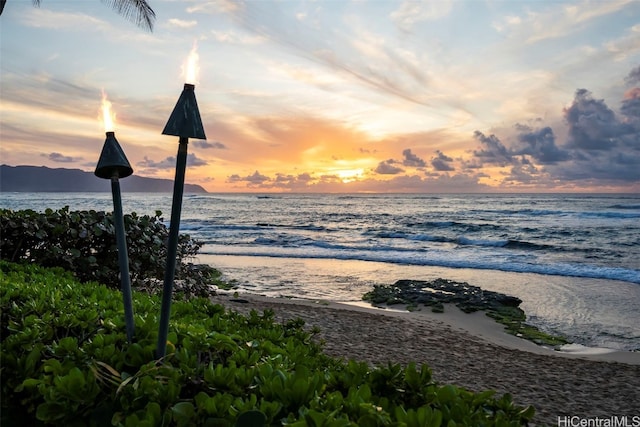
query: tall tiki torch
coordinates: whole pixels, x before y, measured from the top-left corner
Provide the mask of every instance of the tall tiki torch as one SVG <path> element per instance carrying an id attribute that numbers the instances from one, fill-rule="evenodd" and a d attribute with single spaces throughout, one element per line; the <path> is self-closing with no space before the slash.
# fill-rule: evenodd
<path id="1" fill-rule="evenodd" d="M 187 155 L 187 149 L 189 138 L 206 139 L 204 130 L 195 96 L 195 85 L 198 55 L 195 44 L 189 56 L 185 69 L 186 79 L 183 90 L 161 134 L 179 136 L 179 143 L 177 155 L 172 204 L 166 265 L 163 290 L 159 331 L 156 353 L 157 358 L 165 357 L 167 340 L 177 253 L 179 230 Z"/>
<path id="2" fill-rule="evenodd" d="M 114 118 L 111 113 L 111 105 L 103 91 L 102 106 L 103 118 L 106 137 L 98 163 L 94 173 L 98 177 L 111 180 L 111 185 L 114 208 L 113 217 L 115 228 L 121 283 L 121 289 L 123 296 L 126 330 L 128 342 L 132 342 L 135 330 L 133 314 L 128 255 L 124 224 L 119 178 L 129 177 L 133 172 L 123 150 L 115 137 L 114 124 Z"/>

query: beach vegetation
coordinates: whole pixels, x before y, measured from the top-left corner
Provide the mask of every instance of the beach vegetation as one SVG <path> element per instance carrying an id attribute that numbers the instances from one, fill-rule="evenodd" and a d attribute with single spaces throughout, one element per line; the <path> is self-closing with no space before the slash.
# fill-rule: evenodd
<path id="1" fill-rule="evenodd" d="M 102 211 L 71 211 L 68 206 L 56 210 L 48 209 L 44 211 L 0 209 L 0 258 L 7 261 L 33 263 L 47 267 L 61 267 L 71 272 L 81 281 L 95 281 L 114 288 L 120 288 L 119 268 L 113 214 Z M 168 229 L 164 222 L 161 211 L 156 211 L 154 215 L 125 214 L 124 219 L 132 287 L 152 293 L 161 290 L 166 266 Z M 207 296 L 218 287 L 228 288 L 234 285 L 221 280 L 221 272 L 208 265 L 191 263 L 203 244 L 186 234 L 179 234 L 176 262 L 175 289 L 177 293 L 186 296 Z"/>
<path id="2" fill-rule="evenodd" d="M 33 263 L 21 264 L 0 261 L 1 355 L 1 425 L 99 426 L 325 426 L 348 427 L 390 426 L 407 427 L 469 425 L 498 426 L 526 425 L 534 415 L 533 407 L 516 405 L 509 394 L 500 395 L 493 390 L 474 392 L 434 381 L 429 366 L 391 364 L 376 367 L 357 361 L 331 358 L 326 355 L 314 329 L 308 329 L 302 320 L 277 321 L 272 310 L 243 315 L 200 297 L 174 301 L 166 355 L 157 361 L 155 355 L 160 299 L 157 295 L 133 291 L 136 332 L 132 342 L 127 341 L 121 296 L 118 290 L 93 281 L 81 282 L 73 274 L 60 268 L 44 268 Z"/>

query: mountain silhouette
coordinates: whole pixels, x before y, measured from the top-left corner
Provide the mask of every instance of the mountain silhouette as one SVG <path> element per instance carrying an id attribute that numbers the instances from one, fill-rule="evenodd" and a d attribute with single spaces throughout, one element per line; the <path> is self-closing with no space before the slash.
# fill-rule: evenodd
<path id="1" fill-rule="evenodd" d="M 111 192 L 110 180 L 98 178 L 91 172 L 83 171 L 79 169 L 51 168 L 40 166 L 16 166 L 0 165 L 0 192 Z M 132 175 L 126 178 L 119 179 L 121 190 L 125 192 L 173 192 L 173 180 L 150 178 Z M 205 189 L 199 185 L 191 184 L 184 184 L 184 193 L 208 193 Z"/>

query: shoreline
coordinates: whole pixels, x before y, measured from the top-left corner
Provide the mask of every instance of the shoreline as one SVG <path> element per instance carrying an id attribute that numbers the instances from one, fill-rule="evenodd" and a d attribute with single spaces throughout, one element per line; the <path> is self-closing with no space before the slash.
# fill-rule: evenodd
<path id="1" fill-rule="evenodd" d="M 595 361 L 623 363 L 633 365 L 640 365 L 640 352 L 625 351 L 603 348 L 588 347 L 569 344 L 566 349 L 556 350 L 513 335 L 506 332 L 503 325 L 497 322 L 482 311 L 471 313 L 465 313 L 453 304 L 446 304 L 444 313 L 434 313 L 426 307 L 413 311 L 404 310 L 401 305 L 384 308 L 373 306 L 366 302 L 344 302 L 281 297 L 277 298 L 255 294 L 239 294 L 237 299 L 248 301 L 240 304 L 261 305 L 282 305 L 283 310 L 288 305 L 299 305 L 309 307 L 352 311 L 401 318 L 406 320 L 427 321 L 467 334 L 505 348 L 554 357 L 576 358 Z M 229 295 L 227 290 L 222 295 Z M 230 298 L 232 304 L 235 298 Z"/>
<path id="2" fill-rule="evenodd" d="M 371 291 L 375 285 L 390 285 L 401 279 L 428 281 L 443 278 L 479 287 L 484 290 L 502 293 L 523 300 L 519 307 L 526 313 L 527 323 L 552 335 L 562 336 L 573 342 L 592 347 L 602 347 L 626 351 L 640 349 L 640 313 L 636 310 L 640 300 L 640 285 L 560 276 L 548 276 L 487 270 L 460 269 L 388 264 L 371 261 L 275 258 L 252 256 L 226 256 L 198 255 L 198 262 L 209 264 L 222 272 L 225 281 L 235 283 L 237 292 L 269 296 L 275 298 L 284 297 L 354 303 L 361 302 L 364 294 Z"/>
<path id="3" fill-rule="evenodd" d="M 235 311 L 245 314 L 251 311 L 273 310 L 278 321 L 301 318 L 309 328 L 318 327 L 321 332 L 315 337 L 324 343 L 324 351 L 327 355 L 347 360 L 352 359 L 375 366 L 385 366 L 389 363 L 426 363 L 432 370 L 434 380 L 440 383 L 450 383 L 475 391 L 494 389 L 500 394 L 510 393 L 517 405 L 532 405 L 536 408 L 535 425 L 556 424 L 558 416 L 609 417 L 615 415 L 637 415 L 640 411 L 640 353 L 618 351 L 596 354 L 554 351 L 503 332 L 501 325 L 482 313 L 467 314 L 447 306 L 444 313 L 433 313 L 426 310 L 414 312 L 391 309 L 380 309 L 362 304 L 317 300 L 278 298 L 242 293 L 235 297 L 233 291 L 219 291 L 211 300 Z"/>
<path id="4" fill-rule="evenodd" d="M 414 315 L 429 321 L 444 324 L 456 330 L 461 331 L 499 346 L 516 350 L 557 357 L 580 358 L 587 360 L 624 363 L 634 365 L 640 365 L 640 352 L 623 351 L 611 349 L 576 346 L 571 344 L 564 346 L 559 350 L 537 344 L 533 342 L 506 332 L 504 326 L 488 316 L 482 311 L 471 313 L 465 313 L 453 304 L 447 304 L 443 313 L 435 313 L 425 307 L 421 310 L 410 312 L 399 307 L 387 309 L 361 306 L 365 310 L 373 310 L 372 313 L 395 316 L 402 316 L 409 319 Z M 334 303 L 329 305 L 335 308 L 352 309 L 360 304 L 342 303 Z"/>

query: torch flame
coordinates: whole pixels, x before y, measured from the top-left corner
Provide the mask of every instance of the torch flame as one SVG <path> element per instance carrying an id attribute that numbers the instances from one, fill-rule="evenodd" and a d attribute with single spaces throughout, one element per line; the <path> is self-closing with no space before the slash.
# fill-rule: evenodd
<path id="1" fill-rule="evenodd" d="M 183 72 L 185 79 L 185 83 L 196 85 L 197 81 L 197 77 L 199 69 L 198 65 L 199 57 L 197 50 L 197 43 L 195 40 L 193 46 L 185 63 L 183 67 Z"/>
<path id="2" fill-rule="evenodd" d="M 106 132 L 115 131 L 114 127 L 115 119 L 115 114 L 111 110 L 112 104 L 107 98 L 107 96 L 103 89 L 102 94 L 102 103 L 101 107 L 103 120 L 104 130 Z"/>

